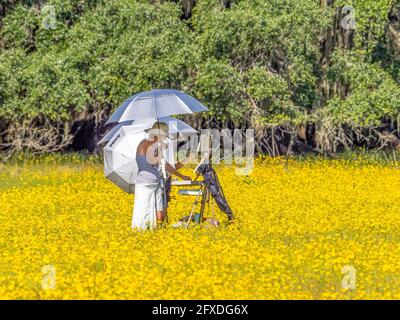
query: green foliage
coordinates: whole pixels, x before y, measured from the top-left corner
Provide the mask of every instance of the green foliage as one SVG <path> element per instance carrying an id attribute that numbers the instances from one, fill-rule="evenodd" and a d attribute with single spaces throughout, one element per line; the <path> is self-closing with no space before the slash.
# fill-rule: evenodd
<path id="1" fill-rule="evenodd" d="M 288 123 L 300 118 L 301 115 L 295 107 L 291 99 L 287 82 L 282 78 L 277 75 L 267 71 L 261 67 L 253 67 L 246 72 L 246 76 L 248 80 L 248 87 L 247 91 L 249 94 L 260 107 L 262 113 L 260 115 L 262 122 L 277 125 Z"/>
<path id="2" fill-rule="evenodd" d="M 212 114 L 219 120 L 222 121 L 232 120 L 237 124 L 243 120 L 243 116 L 248 113 L 248 108 L 244 94 L 244 89 L 242 85 L 239 73 L 226 60 L 225 62 L 211 58 L 205 63 L 198 66 L 198 71 L 195 84 L 195 94 L 200 100 L 209 102 L 207 104 Z"/>
<path id="3" fill-rule="evenodd" d="M 384 117 L 395 119 L 400 112 L 400 86 L 391 76 L 388 72 L 384 70 L 377 64 L 364 62 L 361 56 L 354 54 L 345 54 L 342 52 L 335 52 L 334 61 L 330 74 L 332 82 L 339 81 L 350 86 L 350 94 L 343 99 L 336 97 L 330 100 L 327 106 L 327 109 L 338 123 L 349 123 L 364 126 L 379 125 Z"/>
<path id="4" fill-rule="evenodd" d="M 353 6 L 355 10 L 356 31 L 357 29 L 356 38 L 356 44 L 359 49 L 363 49 L 369 51 L 373 50 L 377 43 L 381 40 L 384 35 L 388 17 L 388 13 L 396 0 L 373 0 L 375 1 L 367 0 L 340 0 L 335 2 L 335 7 L 340 8 L 346 5 Z"/>
<path id="5" fill-rule="evenodd" d="M 233 1 L 230 9 L 224 9 L 220 0 L 196 1 L 192 17 L 187 21 L 181 19 L 182 9 L 179 1 L 115 0 L 74 0 L 24 1 L 20 0 L 11 4 L 0 23 L 0 118 L 10 120 L 45 118 L 62 121 L 72 120 L 81 112 L 93 113 L 106 108 L 114 109 L 129 96 L 137 92 L 154 88 L 177 88 L 192 94 L 209 107 L 211 115 L 220 122 L 241 125 L 255 124 L 274 125 L 298 124 L 309 121 L 322 100 L 321 83 L 323 72 L 327 72 L 328 81 L 332 87 L 338 84 L 346 87 L 345 95 L 334 94 L 326 103 L 326 110 L 319 113 L 334 118 L 337 123 L 353 123 L 366 126 L 379 124 L 384 118 L 396 118 L 399 112 L 400 100 L 400 59 L 387 49 L 385 34 L 388 12 L 394 2 L 389 0 L 370 1 L 364 0 L 336 1 L 335 6 L 351 5 L 355 6 L 357 26 L 354 51 L 336 52 L 326 70 L 322 67 L 323 55 L 320 45 L 328 27 L 332 24 L 335 7 L 323 7 L 315 0 Z M 54 6 L 56 15 L 54 28 L 45 27 L 44 20 L 48 12 L 43 10 L 46 4 Z"/>
<path id="6" fill-rule="evenodd" d="M 133 93 L 154 87 L 173 87 L 183 83 L 187 76 L 187 66 L 190 62 L 190 38 L 185 37 L 186 25 L 179 19 L 180 11 L 176 5 L 168 4 L 157 7 L 149 4 L 129 1 L 114 1 L 103 4 L 99 3 L 96 8 L 81 15 L 72 25 L 68 26 L 67 20 L 57 22 L 56 33 L 65 34 L 61 37 L 47 37 L 43 35 L 54 31 L 45 29 L 42 35 L 36 38 L 36 48 L 33 52 L 25 53 L 26 44 L 22 40 L 14 46 L 18 48 L 19 55 L 12 54 L 13 50 L 7 50 L 1 55 L 0 68 L 7 75 L 0 91 L 3 103 L 0 116 L 15 118 L 31 118 L 43 116 L 53 119 L 65 120 L 74 116 L 75 112 L 100 109 L 110 105 L 117 105 Z M 65 14 L 66 20 L 75 16 Z M 9 32 L 10 39 L 15 39 L 13 33 Z"/>
<path id="7" fill-rule="evenodd" d="M 314 67 L 320 62 L 317 41 L 318 35 L 328 24 L 328 10 L 324 11 L 313 1 L 235 1 L 231 10 L 223 10 L 219 1 L 203 1 L 196 8 L 192 21 L 194 28 L 198 33 L 200 59 L 208 66 L 213 65 L 212 70 L 205 69 L 208 75 L 201 70 L 201 81 L 197 80 L 201 85 L 202 97 L 206 98 L 220 118 L 230 117 L 243 122 L 248 118 L 248 110 L 258 109 L 261 122 L 280 124 L 297 121 L 301 119 L 298 109 L 311 109 L 317 98 L 316 89 L 318 78 L 318 70 Z M 209 93 L 203 93 L 206 89 Z"/>

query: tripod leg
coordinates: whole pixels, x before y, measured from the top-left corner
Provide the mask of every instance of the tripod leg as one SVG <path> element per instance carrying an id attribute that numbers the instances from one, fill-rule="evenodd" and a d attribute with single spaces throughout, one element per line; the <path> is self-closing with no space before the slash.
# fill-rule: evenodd
<path id="1" fill-rule="evenodd" d="M 197 195 L 194 203 L 190 214 L 189 217 L 188 221 L 186 225 L 186 227 L 187 229 L 189 225 L 193 215 L 195 209 L 198 203 L 198 202 L 200 195 L 202 195 L 204 191 L 203 188 L 201 188 L 199 194 Z"/>
<path id="2" fill-rule="evenodd" d="M 208 197 L 208 190 L 205 185 L 204 188 L 204 192 L 202 198 L 200 213 L 200 218 L 202 221 L 203 217 L 205 208 L 206 201 Z"/>
<path id="3" fill-rule="evenodd" d="M 168 223 L 168 217 L 167 206 L 168 202 L 167 199 L 166 184 L 166 180 L 167 179 L 163 178 L 163 199 L 164 207 L 165 221 L 167 225 Z"/>

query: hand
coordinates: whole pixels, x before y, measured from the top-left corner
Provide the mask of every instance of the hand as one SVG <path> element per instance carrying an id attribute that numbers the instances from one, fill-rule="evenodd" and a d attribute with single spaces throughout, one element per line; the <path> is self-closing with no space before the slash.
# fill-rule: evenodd
<path id="1" fill-rule="evenodd" d="M 190 176 L 187 176 L 183 175 L 180 177 L 184 180 L 190 180 L 188 181 L 192 180 Z"/>

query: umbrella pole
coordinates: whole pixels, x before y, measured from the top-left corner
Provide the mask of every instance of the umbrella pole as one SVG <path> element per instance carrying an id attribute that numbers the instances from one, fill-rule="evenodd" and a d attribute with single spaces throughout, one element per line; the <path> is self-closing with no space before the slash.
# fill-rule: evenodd
<path id="1" fill-rule="evenodd" d="M 162 182 L 163 194 L 163 202 L 164 206 L 165 220 L 167 224 L 168 222 L 167 205 L 167 200 L 166 183 L 167 179 L 166 178 L 165 161 L 166 160 L 162 158 L 161 161 L 163 177 L 162 178 L 163 184 Z"/>
<path id="2" fill-rule="evenodd" d="M 163 199 L 165 218 L 166 223 L 168 223 L 167 203 L 166 183 L 166 165 L 162 148 L 162 142 L 159 141 L 161 148 L 161 162 L 162 174 L 162 178 L 163 184 L 162 182 L 163 195 Z M 157 121 L 159 132 L 160 130 L 159 119 L 157 117 Z"/>

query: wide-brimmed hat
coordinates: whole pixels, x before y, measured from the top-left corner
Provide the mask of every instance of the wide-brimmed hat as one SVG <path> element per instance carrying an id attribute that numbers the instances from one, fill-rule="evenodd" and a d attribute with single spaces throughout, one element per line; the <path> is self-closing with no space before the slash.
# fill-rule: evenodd
<path id="1" fill-rule="evenodd" d="M 145 130 L 149 135 L 150 136 L 161 136 L 168 137 L 168 126 L 166 123 L 160 122 L 155 122 L 152 127 L 152 128 Z"/>

